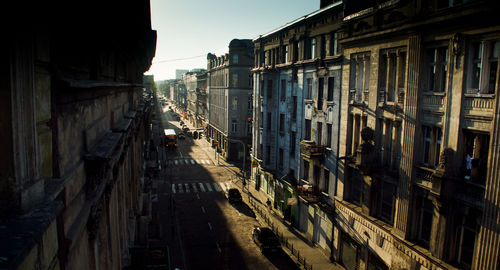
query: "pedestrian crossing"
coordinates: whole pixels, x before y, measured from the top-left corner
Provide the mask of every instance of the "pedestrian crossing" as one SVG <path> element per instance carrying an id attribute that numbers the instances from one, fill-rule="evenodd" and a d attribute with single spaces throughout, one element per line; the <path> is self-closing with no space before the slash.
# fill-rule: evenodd
<path id="1" fill-rule="evenodd" d="M 181 158 L 177 158 L 179 159 L 173 159 L 165 160 L 165 165 L 166 167 L 171 166 L 177 166 L 196 165 L 214 165 L 211 160 L 201 159 Z"/>
<path id="2" fill-rule="evenodd" d="M 171 185 L 172 193 L 176 194 L 183 193 L 190 193 L 213 192 L 223 192 L 227 193 L 227 192 L 232 186 L 231 180 L 226 182 L 216 182 L 208 183 L 210 182 L 198 183 L 176 183 Z"/>

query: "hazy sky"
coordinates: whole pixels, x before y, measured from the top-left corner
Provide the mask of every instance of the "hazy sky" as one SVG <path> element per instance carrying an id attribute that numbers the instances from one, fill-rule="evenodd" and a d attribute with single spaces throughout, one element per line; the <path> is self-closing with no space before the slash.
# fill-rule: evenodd
<path id="1" fill-rule="evenodd" d="M 155 81 L 175 78 L 175 69 L 206 68 L 206 55 L 210 52 L 219 55 L 227 52 L 229 43 L 233 38 L 244 39 L 253 39 L 259 35 L 264 34 L 289 22 L 319 9 L 319 0 L 194 0 L 190 1 L 182 0 L 151 0 L 151 8 L 152 26 L 157 32 L 156 56 L 153 60 L 153 65 L 146 74 L 154 74 Z"/>

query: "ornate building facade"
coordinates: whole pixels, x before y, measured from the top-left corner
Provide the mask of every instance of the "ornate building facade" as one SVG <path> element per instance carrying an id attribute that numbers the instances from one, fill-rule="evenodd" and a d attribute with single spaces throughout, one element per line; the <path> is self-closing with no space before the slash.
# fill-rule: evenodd
<path id="1" fill-rule="evenodd" d="M 8 49 L 2 51 L 1 104 L 2 146 L 0 150 L 1 167 L 0 180 L 0 240 L 0 269 L 121 269 L 130 263 L 129 247 L 141 243 L 147 233 L 147 180 L 144 176 L 144 163 L 150 135 L 150 92 L 143 90 L 143 74 L 151 64 L 156 44 L 156 32 L 151 29 L 149 1 L 140 1 L 133 4 L 114 5 L 89 2 L 81 3 L 79 10 L 70 10 L 47 3 L 42 7 L 21 9 L 30 25 L 24 28 L 14 26 L 9 31 Z M 25 18 L 22 13 L 18 18 Z"/>
<path id="2" fill-rule="evenodd" d="M 337 216 L 334 231 L 335 259 L 341 262 L 349 269 L 449 269 L 453 268 L 478 269 L 499 269 L 498 194 L 498 125 L 498 62 L 500 25 L 495 18 L 499 5 L 490 1 L 416 1 L 390 1 L 362 6 L 346 1 L 340 42 L 346 60 L 343 69 L 342 88 L 340 152 L 339 179 L 335 198 Z"/>
<path id="3" fill-rule="evenodd" d="M 222 157 L 227 160 L 236 161 L 241 161 L 248 156 L 248 152 L 247 148 L 250 143 L 251 133 L 250 127 L 251 113 L 252 79 L 250 72 L 254 59 L 253 44 L 251 40 L 241 39 L 233 39 L 229 45 L 229 52 L 221 56 L 216 56 L 210 53 L 207 56 L 207 73 L 209 125 L 208 126 L 207 134 L 217 145 Z"/>

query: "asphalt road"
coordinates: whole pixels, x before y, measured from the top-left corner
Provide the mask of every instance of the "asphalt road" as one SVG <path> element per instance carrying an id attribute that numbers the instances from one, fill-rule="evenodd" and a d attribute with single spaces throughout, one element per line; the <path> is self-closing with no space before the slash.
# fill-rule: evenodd
<path id="1" fill-rule="evenodd" d="M 162 169 L 153 186 L 154 192 L 158 195 L 153 204 L 154 219 L 156 224 L 150 228 L 154 239 L 155 231 L 158 239 L 150 242 L 152 246 L 157 245 L 166 249 L 166 258 L 163 262 L 165 267 L 178 268 L 183 270 L 212 269 L 298 269 L 294 261 L 283 251 L 272 254 L 262 254 L 260 250 L 252 240 L 252 230 L 254 226 L 261 224 L 249 206 L 244 203 L 233 205 L 228 202 L 225 191 L 230 187 L 234 187 L 237 180 L 233 171 L 237 171 L 236 167 L 219 166 L 214 160 L 213 152 L 206 145 L 194 140 L 187 136 L 185 140 L 179 140 L 177 149 L 165 149 L 160 146 L 159 153 L 162 160 Z M 173 128 L 180 132 L 179 122 L 174 120 L 173 114 L 164 107 L 161 115 L 163 128 Z"/>

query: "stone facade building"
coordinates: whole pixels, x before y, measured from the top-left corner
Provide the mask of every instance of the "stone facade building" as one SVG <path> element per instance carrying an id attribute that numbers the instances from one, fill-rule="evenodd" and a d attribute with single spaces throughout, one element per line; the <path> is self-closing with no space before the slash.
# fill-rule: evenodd
<path id="1" fill-rule="evenodd" d="M 499 269 L 499 179 L 498 114 L 498 61 L 500 34 L 500 22 L 496 19 L 499 9 L 494 1 L 415 1 L 388 1 L 379 4 L 351 5 L 346 1 L 342 31 L 339 38 L 346 61 L 343 70 L 342 87 L 340 153 L 339 178 L 336 196 L 335 257 L 349 269 L 357 267 L 364 269 Z"/>
<path id="2" fill-rule="evenodd" d="M 227 160 L 236 161 L 243 161 L 245 154 L 248 155 L 247 147 L 250 143 L 251 134 L 250 125 L 251 113 L 252 77 L 250 71 L 253 64 L 254 58 L 253 44 L 251 40 L 244 40 L 233 39 L 229 45 L 229 52 L 221 56 L 216 56 L 209 53 L 207 57 L 207 74 L 209 117 L 208 136 L 217 143 L 219 149 L 222 157 Z"/>
<path id="3" fill-rule="evenodd" d="M 151 29 L 149 1 L 140 1 L 133 4 L 121 3 L 119 7 L 104 3 L 82 2 L 79 10 L 70 10 L 60 6 L 56 8 L 47 3 L 42 7 L 24 7 L 18 18 L 30 26 L 9 29 L 5 42 L 8 46 L 2 52 L 1 92 L 0 105 L 2 146 L 0 150 L 0 269 L 122 269 L 130 263 L 129 247 L 141 243 L 147 228 L 147 181 L 144 177 L 144 163 L 150 132 L 150 94 L 144 91 L 142 84 L 143 73 L 150 67 L 156 44 L 156 32 Z"/>
<path id="4" fill-rule="evenodd" d="M 500 25 L 495 17 L 500 5 L 492 1 L 435 1 L 409 0 L 400 1 L 321 1 L 321 9 L 255 39 L 254 92 L 254 118 L 252 146 L 252 181 L 274 201 L 274 206 L 314 243 L 331 253 L 332 258 L 350 269 L 500 269 L 499 238 L 499 181 L 498 112 Z M 327 97 L 330 76 L 333 81 L 333 101 Z"/>
<path id="5" fill-rule="evenodd" d="M 328 255 L 331 251 L 334 214 L 333 210 L 338 156 L 340 97 L 342 59 L 338 45 L 337 34 L 342 22 L 342 4 L 338 2 L 289 23 L 275 30 L 254 39 L 256 59 L 253 71 L 254 77 L 254 117 L 252 158 L 260 164 L 252 170 L 252 179 L 258 189 L 267 194 L 274 203 L 274 207 L 306 234 L 310 241 L 323 248 Z M 304 187 L 298 194 L 297 186 Z M 288 200 L 298 196 L 299 200 Z"/>
<path id="6" fill-rule="evenodd" d="M 197 100 L 196 106 L 195 117 L 195 128 L 202 128 L 206 130 L 208 124 L 208 106 L 207 83 L 207 72 L 205 71 L 197 74 L 197 86 L 196 90 Z"/>

